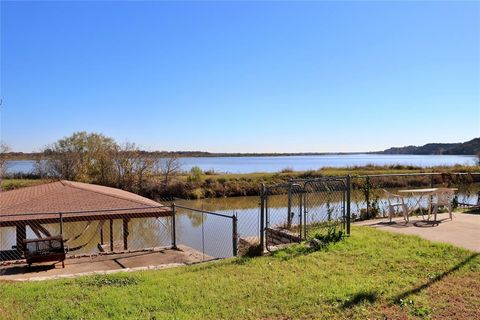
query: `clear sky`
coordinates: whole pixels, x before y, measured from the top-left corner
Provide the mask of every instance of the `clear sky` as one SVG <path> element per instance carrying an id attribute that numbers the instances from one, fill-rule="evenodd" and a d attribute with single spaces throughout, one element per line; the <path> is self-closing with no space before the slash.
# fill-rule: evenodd
<path id="1" fill-rule="evenodd" d="M 203 2 L 1 2 L 1 57 L 2 137 L 15 151 L 34 151 L 62 137 L 81 130 L 100 132 L 119 140 L 135 142 L 150 150 L 200 150 L 218 152 L 366 151 L 413 144 L 465 141 L 480 136 L 480 2 Z"/>

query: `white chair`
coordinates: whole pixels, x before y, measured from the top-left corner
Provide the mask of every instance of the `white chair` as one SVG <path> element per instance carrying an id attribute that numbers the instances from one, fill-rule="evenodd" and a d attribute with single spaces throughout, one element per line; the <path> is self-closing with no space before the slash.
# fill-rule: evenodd
<path id="1" fill-rule="evenodd" d="M 392 221 L 392 217 L 395 216 L 398 210 L 397 208 L 401 208 L 405 221 L 409 221 L 408 211 L 408 207 L 406 203 L 405 202 L 405 198 L 402 196 L 394 194 L 384 189 L 383 191 L 384 191 L 387 197 L 388 206 L 388 210 L 390 222 Z"/>
<path id="2" fill-rule="evenodd" d="M 432 202 L 432 206 L 435 222 L 437 219 L 438 208 L 442 207 L 448 208 L 448 211 L 450 219 L 452 219 L 452 202 L 454 195 L 454 190 L 447 188 L 438 188 L 434 194 L 433 197 Z"/>

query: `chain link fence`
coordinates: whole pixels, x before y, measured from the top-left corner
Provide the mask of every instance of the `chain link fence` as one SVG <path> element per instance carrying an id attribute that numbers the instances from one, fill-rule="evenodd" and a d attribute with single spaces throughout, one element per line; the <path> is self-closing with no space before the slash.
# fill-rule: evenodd
<path id="1" fill-rule="evenodd" d="M 190 248 L 201 256 L 201 261 L 246 254 L 252 248 L 271 249 L 281 243 L 298 242 L 333 229 L 343 231 L 349 235 L 349 220 L 360 220 L 387 216 L 388 204 L 385 190 L 395 193 L 403 189 L 448 187 L 457 189 L 454 200 L 454 207 L 469 207 L 480 204 L 480 173 L 458 173 L 452 174 L 430 173 L 327 177 L 315 179 L 293 180 L 287 183 L 261 187 L 261 196 L 195 200 L 177 200 L 162 201 L 163 205 L 137 208 L 64 212 L 8 213 L 0 212 L 0 265 L 23 259 L 24 240 L 46 238 L 61 235 L 63 240 L 67 257 L 109 254 L 185 246 Z M 419 200 L 412 196 L 406 196 L 407 203 L 410 208 Z M 429 200 L 426 196 L 419 203 L 420 207 L 427 208 Z"/>
<path id="2" fill-rule="evenodd" d="M 338 229 L 345 230 L 347 221 L 347 178 L 325 178 L 306 181 L 304 184 L 305 202 L 305 238 L 309 238 L 316 233 L 324 234 Z"/>
<path id="3" fill-rule="evenodd" d="M 265 221 L 264 246 L 269 251 L 283 245 L 298 242 L 315 236 L 324 235 L 332 232 L 348 230 L 348 188 L 348 180 L 345 176 L 337 178 L 323 178 L 300 180 L 293 180 L 288 183 L 263 187 L 261 207 Z"/>

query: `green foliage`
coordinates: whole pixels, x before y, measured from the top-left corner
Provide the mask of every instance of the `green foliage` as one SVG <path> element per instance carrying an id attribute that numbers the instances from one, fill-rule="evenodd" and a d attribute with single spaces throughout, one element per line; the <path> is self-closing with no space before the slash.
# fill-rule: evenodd
<path id="1" fill-rule="evenodd" d="M 190 169 L 189 176 L 187 177 L 187 181 L 193 183 L 197 183 L 197 184 L 201 182 L 204 174 L 202 169 L 200 167 L 196 166 L 195 166 Z"/>
<path id="2" fill-rule="evenodd" d="M 1 184 L 1 190 L 5 191 L 17 189 L 47 183 L 48 181 L 49 180 L 33 179 L 2 179 Z"/>
<path id="3" fill-rule="evenodd" d="M 330 244 L 338 242 L 344 239 L 346 235 L 340 225 L 337 221 L 326 221 L 310 226 L 311 231 L 310 232 L 314 235 L 310 241 L 311 246 L 316 250 L 324 249 L 330 245 Z"/>
<path id="4" fill-rule="evenodd" d="M 73 180 L 103 184 L 108 184 L 111 177 L 111 172 L 114 167 L 112 156 L 118 147 L 114 140 L 101 134 L 82 132 L 74 132 L 71 136 L 60 139 L 54 143 L 45 150 L 45 154 L 49 156 L 45 170 L 48 175 L 68 180 Z"/>
<path id="5" fill-rule="evenodd" d="M 98 288 L 107 286 L 114 287 L 123 287 L 127 286 L 136 285 L 141 282 L 139 279 L 128 276 L 120 275 L 94 275 L 96 276 L 82 278 L 78 281 L 84 286 L 96 287 Z"/>
<path id="6" fill-rule="evenodd" d="M 155 159 L 145 156 L 134 143 L 117 144 L 112 138 L 97 133 L 75 132 L 71 136 L 60 139 L 45 149 L 43 161 L 37 160 L 35 167 L 36 174 L 41 177 L 70 180 L 116 187 L 140 193 L 144 191 L 145 181 L 155 173 Z"/>
<path id="7" fill-rule="evenodd" d="M 365 199 L 367 205 L 366 209 L 360 209 L 360 215 L 359 220 L 368 220 L 377 217 L 380 212 L 378 201 L 378 196 L 375 196 L 373 191 L 374 187 L 371 181 L 370 177 L 366 177 L 364 183 L 361 188 L 362 193 Z"/>

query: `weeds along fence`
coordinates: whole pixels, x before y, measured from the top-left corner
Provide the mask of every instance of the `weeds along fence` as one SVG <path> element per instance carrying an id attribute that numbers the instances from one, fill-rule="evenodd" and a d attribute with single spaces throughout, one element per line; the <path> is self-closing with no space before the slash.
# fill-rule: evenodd
<path id="1" fill-rule="evenodd" d="M 327 177 L 323 178 L 295 180 L 286 183 L 268 186 L 263 186 L 261 198 L 261 219 L 262 224 L 260 238 L 260 243 L 269 251 L 274 248 L 289 243 L 299 242 L 314 236 L 325 236 L 329 234 L 339 232 L 346 233 L 350 232 L 349 216 L 350 212 L 349 201 L 349 177 Z"/>

